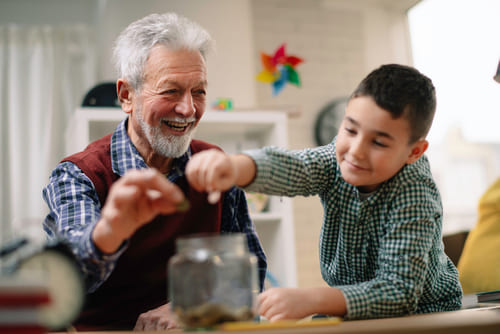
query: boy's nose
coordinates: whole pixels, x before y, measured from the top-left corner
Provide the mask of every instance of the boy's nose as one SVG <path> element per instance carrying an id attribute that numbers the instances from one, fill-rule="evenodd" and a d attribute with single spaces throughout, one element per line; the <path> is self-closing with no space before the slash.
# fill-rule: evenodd
<path id="1" fill-rule="evenodd" d="M 355 157 L 357 159 L 361 159 L 365 157 L 365 151 L 366 149 L 363 140 L 359 139 L 355 140 L 354 139 L 351 143 L 350 150 L 351 155 Z"/>

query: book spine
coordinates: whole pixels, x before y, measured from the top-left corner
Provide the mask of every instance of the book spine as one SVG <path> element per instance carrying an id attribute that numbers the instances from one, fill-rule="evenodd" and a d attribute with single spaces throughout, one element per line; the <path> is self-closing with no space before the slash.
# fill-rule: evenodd
<path id="1" fill-rule="evenodd" d="M 0 308 L 0 326 L 9 325 L 40 325 L 41 323 L 40 310 L 33 307 L 27 308 L 11 308 L 7 309 L 3 308 Z"/>
<path id="2" fill-rule="evenodd" d="M 0 333 L 11 334 L 42 334 L 47 333 L 47 329 L 45 327 L 38 325 L 6 325 L 0 324 Z"/>
<path id="3" fill-rule="evenodd" d="M 34 294 L 24 293 L 0 293 L 0 307 L 12 307 L 27 306 L 31 306 L 42 305 L 50 303 L 51 299 L 48 293 L 38 293 Z"/>

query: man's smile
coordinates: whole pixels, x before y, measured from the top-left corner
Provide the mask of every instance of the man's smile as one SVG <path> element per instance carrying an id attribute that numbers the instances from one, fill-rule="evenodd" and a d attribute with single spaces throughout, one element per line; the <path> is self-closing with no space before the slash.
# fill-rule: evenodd
<path id="1" fill-rule="evenodd" d="M 163 120 L 162 123 L 163 124 L 167 126 L 170 129 L 176 132 L 186 132 L 189 127 L 194 123 L 193 121 L 189 122 L 182 122 L 166 120 Z"/>

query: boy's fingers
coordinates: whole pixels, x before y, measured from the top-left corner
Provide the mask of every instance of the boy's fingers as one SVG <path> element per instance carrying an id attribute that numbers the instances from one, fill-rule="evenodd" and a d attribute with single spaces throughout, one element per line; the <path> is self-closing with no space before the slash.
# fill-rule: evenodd
<path id="1" fill-rule="evenodd" d="M 185 170 L 185 174 L 188 181 L 190 185 L 194 187 L 197 191 L 203 191 L 202 172 L 201 168 L 200 159 L 196 158 L 196 154 L 188 163 Z"/>

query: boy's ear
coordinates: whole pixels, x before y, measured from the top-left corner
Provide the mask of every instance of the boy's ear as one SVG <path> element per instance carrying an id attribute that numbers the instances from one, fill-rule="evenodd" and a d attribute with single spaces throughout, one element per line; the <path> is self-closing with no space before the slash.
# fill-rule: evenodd
<path id="1" fill-rule="evenodd" d="M 411 164 L 418 160 L 424 153 L 427 149 L 429 145 L 428 141 L 424 139 L 420 139 L 415 143 L 412 146 L 410 154 L 406 162 L 407 164 Z"/>
<path id="2" fill-rule="evenodd" d="M 118 79 L 116 84 L 117 90 L 117 97 L 120 102 L 122 108 L 125 113 L 130 113 L 132 112 L 134 92 L 132 87 L 131 86 L 126 80 L 122 79 Z"/>

